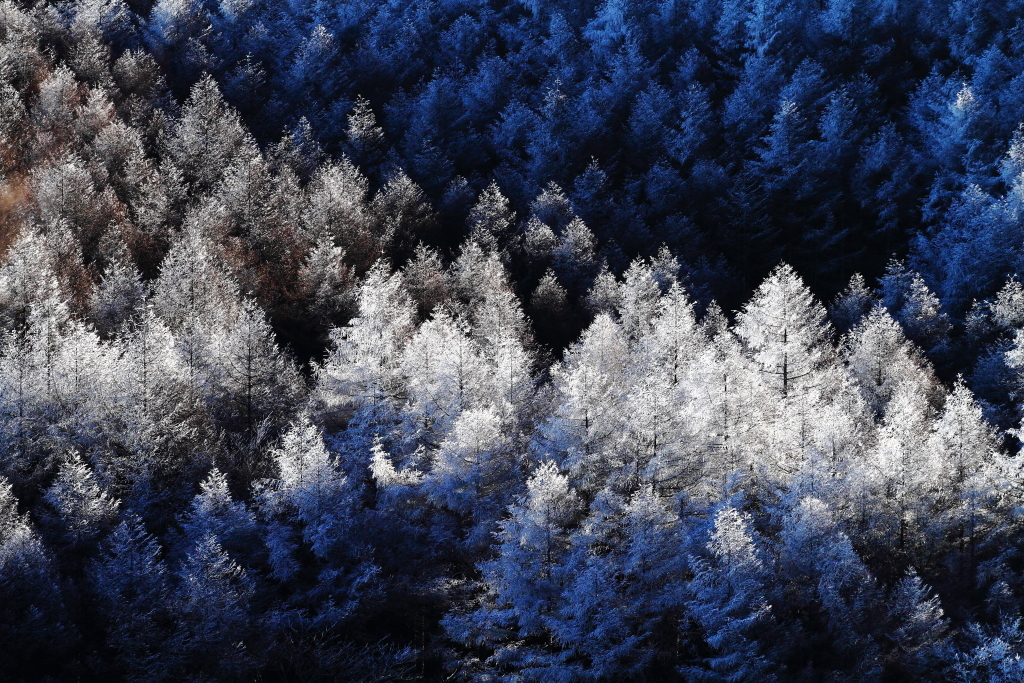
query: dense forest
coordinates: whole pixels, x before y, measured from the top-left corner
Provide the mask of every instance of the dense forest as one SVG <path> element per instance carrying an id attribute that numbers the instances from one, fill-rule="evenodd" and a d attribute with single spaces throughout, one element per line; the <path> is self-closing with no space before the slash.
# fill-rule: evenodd
<path id="1" fill-rule="evenodd" d="M 338 681 L 847 683 L 1018 683 L 1024 679 L 1024 464 L 1020 454 L 1024 400 L 1024 50 L 1024 1 L 948 0 L 0 0 L 0 682 Z"/>

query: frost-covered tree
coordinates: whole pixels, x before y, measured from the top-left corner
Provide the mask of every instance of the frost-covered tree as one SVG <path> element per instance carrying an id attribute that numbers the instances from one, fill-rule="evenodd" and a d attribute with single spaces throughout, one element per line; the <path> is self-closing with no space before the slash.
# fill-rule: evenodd
<path id="1" fill-rule="evenodd" d="M 235 501 L 230 493 L 226 476 L 215 467 L 200 485 L 200 491 L 193 499 L 190 507 L 181 523 L 184 540 L 190 547 L 209 536 L 215 539 L 231 557 L 241 560 L 249 560 L 259 546 L 259 536 L 254 517 L 242 501 Z"/>
<path id="2" fill-rule="evenodd" d="M 91 317 L 100 334 L 109 339 L 124 326 L 137 320 L 143 313 L 148 292 L 147 287 L 137 270 L 130 264 L 119 260 L 113 262 L 106 271 L 103 279 L 96 289 L 90 301 Z"/>
<path id="3" fill-rule="evenodd" d="M 470 232 L 468 238 L 487 251 L 497 251 L 506 247 L 514 228 L 515 214 L 509 207 L 509 201 L 502 193 L 497 184 L 492 183 L 481 194 L 476 203 L 470 212 L 468 220 Z"/>
<path id="4" fill-rule="evenodd" d="M 445 440 L 440 443 L 433 454 L 430 471 L 423 484 L 424 490 L 431 499 L 459 514 L 472 519 L 480 526 L 479 534 L 488 539 L 490 530 L 486 525 L 498 517 L 520 477 L 521 465 L 507 435 L 500 414 L 492 405 L 485 408 L 471 408 L 463 411 L 454 422 Z"/>
<path id="5" fill-rule="evenodd" d="M 166 652 L 169 619 L 168 608 L 169 575 L 156 539 L 147 532 L 139 520 L 131 518 L 117 526 L 104 543 L 101 553 L 89 566 L 88 573 L 93 600 L 104 630 L 104 642 L 118 654 L 114 670 L 132 681 L 149 681 L 168 680 L 172 667 Z"/>
<path id="6" fill-rule="evenodd" d="M 808 497 L 803 499 L 790 510 L 784 521 L 780 537 L 780 551 L 776 585 L 780 591 L 774 603 L 782 618 L 798 614 L 803 623 L 805 642 L 783 643 L 782 648 L 807 649 L 825 671 L 846 672 L 854 677 L 875 675 L 879 666 L 878 645 L 874 637 L 874 613 L 880 597 L 875 581 L 827 504 L 817 499 Z"/>
<path id="7" fill-rule="evenodd" d="M 443 625 L 456 641 L 486 647 L 491 653 L 483 666 L 500 671 L 517 670 L 531 676 L 542 677 L 549 673 L 557 675 L 561 668 L 556 653 L 545 652 L 540 646 L 521 646 L 522 639 L 548 635 L 545 615 L 557 610 L 562 599 L 562 592 L 569 578 L 565 573 L 563 563 L 569 544 L 569 529 L 577 520 L 580 510 L 580 499 L 553 461 L 546 461 L 535 470 L 527 484 L 527 493 L 510 510 L 511 516 L 500 523 L 498 554 L 496 558 L 483 564 L 482 601 L 476 611 L 448 616 Z"/>
<path id="8" fill-rule="evenodd" d="M 67 675 L 68 668 L 73 664 L 73 652 L 79 636 L 70 620 L 59 579 L 58 570 L 51 555 L 47 552 L 27 517 L 18 511 L 18 503 L 7 480 L 0 477 L 0 598 L 0 651 L 4 654 L 5 664 L 3 676 L 9 680 L 40 680 L 46 676 Z"/>
<path id="9" fill-rule="evenodd" d="M 600 315 L 584 333 L 579 342 L 568 350 L 564 361 L 552 370 L 556 406 L 540 430 L 542 449 L 565 462 L 569 471 L 594 486 L 614 467 L 618 457 L 614 450 L 624 416 L 617 410 L 626 390 L 625 381 L 628 362 L 628 344 L 621 327 L 606 315 Z"/>
<path id="10" fill-rule="evenodd" d="M 884 308 L 876 306 L 845 338 L 845 355 L 847 363 L 867 403 L 877 413 L 881 413 L 894 395 L 898 387 L 905 384 L 914 386 L 919 393 L 929 398 L 934 397 L 938 389 L 933 372 L 916 347 L 907 340 L 900 327 Z"/>
<path id="11" fill-rule="evenodd" d="M 266 512 L 281 514 L 284 520 L 301 523 L 301 536 L 320 557 L 330 556 L 333 548 L 346 542 L 345 529 L 351 524 L 352 510 L 355 503 L 355 492 L 344 474 L 339 471 L 336 459 L 326 450 L 321 432 L 307 420 L 300 420 L 292 425 L 282 438 L 281 446 L 273 451 L 272 456 L 278 472 L 277 477 L 266 482 L 262 503 Z M 279 528 L 271 533 L 270 560 L 276 574 L 285 578 L 294 571 L 295 561 L 290 555 L 294 548 L 288 543 L 286 529 Z"/>
<path id="12" fill-rule="evenodd" d="M 812 387 L 818 382 L 818 373 L 827 362 L 830 355 L 829 338 L 831 331 L 823 307 L 813 299 L 810 292 L 790 266 L 783 264 L 774 270 L 762 284 L 737 318 L 737 333 L 772 384 L 783 398 L 799 394 L 806 387 Z"/>
<path id="13" fill-rule="evenodd" d="M 565 602 L 550 620 L 556 639 L 566 650 L 584 658 L 588 664 L 570 664 L 564 668 L 584 678 L 625 678 L 642 676 L 670 656 L 665 643 L 674 634 L 685 597 L 682 581 L 683 561 L 678 551 L 680 528 L 669 499 L 660 496 L 650 487 L 643 487 L 627 498 L 605 490 L 600 493 L 591 508 L 591 513 L 573 536 L 572 549 L 566 563 L 570 580 L 565 592 Z"/>
<path id="14" fill-rule="evenodd" d="M 223 425 L 242 433 L 247 440 L 252 440 L 259 426 L 265 423 L 275 426 L 283 424 L 290 415 L 302 392 L 301 381 L 291 358 L 278 347 L 275 336 L 263 312 L 255 302 L 246 298 L 225 330 L 218 330 L 212 341 L 210 368 L 208 380 L 215 405 L 214 410 Z"/>
<path id="15" fill-rule="evenodd" d="M 900 262 L 893 261 L 888 267 L 885 276 L 881 280 L 880 294 L 883 304 L 901 324 L 909 338 L 930 352 L 945 342 L 950 328 L 948 317 L 942 310 L 940 301 L 931 291 L 920 274 L 910 271 Z"/>
<path id="16" fill-rule="evenodd" d="M 174 633 L 165 647 L 177 661 L 179 675 L 198 677 L 202 676 L 231 677 L 244 675 L 253 660 L 246 643 L 255 626 L 250 619 L 251 582 L 243 569 L 233 562 L 213 536 L 207 535 L 196 542 L 177 573 L 171 608 L 175 623 Z"/>
<path id="17" fill-rule="evenodd" d="M 252 149 L 252 141 L 238 114 L 225 103 L 216 83 L 211 77 L 207 76 L 198 81 L 192 89 L 179 118 L 173 120 L 161 139 L 161 148 L 167 163 L 172 164 L 189 186 L 199 191 L 209 191 L 238 157 Z M 189 0 L 167 0 L 163 3 L 174 10 L 169 16 L 188 21 L 202 21 L 205 11 Z M 196 33 L 187 30 L 182 36 L 190 53 L 190 59 L 204 61 L 203 49 Z"/>
<path id="18" fill-rule="evenodd" d="M 379 244 L 375 235 L 374 222 L 369 210 L 369 188 L 367 179 L 348 159 L 343 158 L 337 162 L 324 164 L 316 171 L 307 188 L 308 198 L 303 206 L 301 219 L 303 228 L 309 239 L 317 243 L 327 240 L 344 249 L 353 266 L 360 272 L 369 268 L 379 257 Z"/>
<path id="19" fill-rule="evenodd" d="M 485 407 L 491 397 L 486 393 L 487 376 L 492 370 L 471 336 L 468 323 L 441 309 L 420 326 L 403 351 L 402 364 L 408 395 L 407 411 L 415 423 L 411 428 L 422 429 L 428 444 L 436 446 L 443 440 L 464 410 Z"/>
<path id="20" fill-rule="evenodd" d="M 871 309 L 874 298 L 873 294 L 866 284 L 864 278 L 857 272 L 851 279 L 846 288 L 837 296 L 830 309 L 830 318 L 837 331 L 844 333 L 852 329 Z"/>
<path id="21" fill-rule="evenodd" d="M 763 429 L 758 439 L 776 453 L 770 455 L 769 467 L 775 470 L 772 476 L 791 474 L 800 466 L 813 439 L 811 429 L 829 400 L 836 398 L 841 386 L 835 365 L 835 353 L 831 338 L 832 330 L 823 307 L 814 299 L 805 285 L 788 265 L 782 264 L 772 272 L 737 316 L 736 333 L 760 371 L 769 392 L 756 407 L 759 414 L 752 422 Z"/>
<path id="22" fill-rule="evenodd" d="M 771 680 L 776 666 L 764 637 L 774 630 L 773 608 L 766 598 L 770 574 L 760 539 L 750 527 L 750 519 L 734 508 L 725 507 L 715 513 L 713 529 L 707 544 L 707 557 L 692 559 L 694 577 L 687 589 L 687 619 L 693 620 L 700 630 L 702 640 L 712 649 L 710 655 L 681 667 L 680 671 L 688 680 L 739 681 Z"/>
<path id="23" fill-rule="evenodd" d="M 62 541 L 73 546 L 80 546 L 91 541 L 116 519 L 119 503 L 108 496 L 95 475 L 77 454 L 70 454 L 62 465 L 53 484 L 44 495 L 44 500 L 57 516 L 56 522 Z"/>
<path id="24" fill-rule="evenodd" d="M 403 285 L 400 273 L 390 273 L 385 262 L 378 262 L 370 271 L 358 291 L 358 315 L 344 327 L 331 331 L 332 352 L 318 372 L 316 396 L 328 410 L 352 410 L 395 397 L 401 386 L 400 365 L 402 351 L 415 326 L 415 307 Z"/>
<path id="25" fill-rule="evenodd" d="M 161 265 L 160 274 L 155 283 L 152 302 L 155 310 L 173 331 L 197 327 L 207 320 L 223 323 L 229 318 L 238 302 L 238 287 L 220 259 L 214 244 L 198 225 L 190 225 L 181 232 Z"/>
<path id="26" fill-rule="evenodd" d="M 898 582 L 889 596 L 889 616 L 894 626 L 892 637 L 905 669 L 921 676 L 935 675 L 941 668 L 947 652 L 949 625 L 939 599 L 912 569 L 909 574 Z"/>

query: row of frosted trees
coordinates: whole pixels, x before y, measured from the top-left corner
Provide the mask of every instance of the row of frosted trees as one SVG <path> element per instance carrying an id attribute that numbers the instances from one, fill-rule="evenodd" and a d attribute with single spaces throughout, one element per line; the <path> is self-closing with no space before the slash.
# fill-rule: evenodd
<path id="1" fill-rule="evenodd" d="M 307 382 L 276 342 L 262 312 L 224 271 L 200 229 L 181 233 L 149 293 L 123 305 L 121 326 L 106 336 L 68 311 L 45 239 L 31 233 L 15 242 L 2 274 L 7 283 L 36 278 L 3 341 L 0 404 L 4 434 L 0 575 L 5 595 L 0 636 L 11 680 L 82 674 L 144 680 L 247 678 L 255 673 L 320 680 L 347 666 L 353 679 L 447 675 L 535 680 L 668 679 L 749 681 L 819 677 L 991 680 L 1019 651 L 1021 468 L 962 381 L 947 389 L 876 293 L 855 279 L 832 310 L 849 330 L 838 336 L 824 310 L 789 266 L 776 267 L 731 322 L 714 304 L 698 316 L 670 256 L 634 262 L 621 279 L 602 272 L 587 296 L 595 318 L 559 362 L 541 359 L 498 253 L 470 240 L 433 285 L 438 304 L 422 316 L 413 289 L 415 262 L 400 271 L 378 262 L 357 286 L 354 318 L 331 331 L 329 353 Z M 1008 368 L 1021 366 L 1019 342 L 1005 354 Z M 1020 307 L 1010 284 L 1003 308 Z M 42 656 L 55 643 L 63 657 Z"/>
<path id="2" fill-rule="evenodd" d="M 684 264 L 688 289 L 702 309 L 714 298 L 733 310 L 783 256 L 830 299 L 858 264 L 888 283 L 884 302 L 949 383 L 961 372 L 1001 429 L 1016 426 L 1002 358 L 1013 327 L 991 325 L 989 307 L 1010 275 L 1020 271 L 1021 139 L 1013 133 L 1024 115 L 1013 95 L 1021 64 L 1004 15 L 954 4 L 931 7 L 788 3 L 767 29 L 764 3 L 704 3 L 643 13 L 611 3 L 573 13 L 558 3 L 475 8 L 456 3 L 415 7 L 347 5 L 333 14 L 303 3 L 233 6 L 103 1 L 52 8 L 2 4 L 3 78 L 0 222 L 44 228 L 58 246 L 60 279 L 75 313 L 85 311 L 90 289 L 108 269 L 137 270 L 151 283 L 180 231 L 202 224 L 241 291 L 264 308 L 275 331 L 303 362 L 324 351 L 328 330 L 353 314 L 353 285 L 379 257 L 419 263 L 416 291 L 427 296 L 440 261 L 451 262 L 466 237 L 499 251 L 540 343 L 560 351 L 590 323 L 585 300 L 603 263 L 620 275 L 636 256 L 654 256 L 664 241 Z M 438 51 L 423 23 L 442 18 L 460 27 L 442 42 L 447 53 L 482 67 L 496 81 L 470 88 L 474 69 L 457 69 L 435 86 L 418 77 L 393 81 L 361 61 L 356 85 L 344 80 L 348 63 L 310 57 L 304 64 L 333 64 L 322 77 L 282 76 L 304 31 L 351 21 L 346 46 L 372 61 L 395 49 L 407 65 Z M 235 105 L 252 118 L 228 74 L 246 54 L 266 62 L 267 73 L 240 91 L 269 96 L 286 131 L 249 129 Z M 865 70 L 853 79 L 793 57 L 811 48 L 839 52 L 846 40 Z M 906 326 L 905 293 L 924 285 L 947 318 L 930 328 Z M 215 75 L 184 78 L 175 68 L 198 56 L 221 53 L 205 66 Z M 440 91 L 484 98 L 517 93 L 514 104 L 439 101 Z M 615 57 L 625 44 L 599 38 L 605 30 L 641 41 L 641 55 Z M 313 85 L 329 78 L 346 82 L 321 106 Z M 913 242 L 905 270 L 882 271 L 908 239 Z M 906 89 L 889 104 L 875 91 L 894 80 Z M 408 93 L 394 100 L 368 86 L 400 83 Z M 696 41 L 692 59 L 676 55 L 673 37 Z M 659 55 L 664 66 L 683 70 L 671 77 L 641 65 Z M 743 77 L 727 69 L 731 44 L 743 57 Z M 669 148 L 676 161 L 629 160 Z M 586 123 L 598 115 L 622 118 L 629 135 L 613 124 Z M 767 52 L 754 49 L 750 32 L 771 38 Z M 396 25 L 421 28 L 419 46 Z M 301 99 L 316 111 L 282 113 Z M 542 103 L 559 122 L 537 123 Z M 926 64 L 936 72 L 922 81 L 913 75 Z M 304 92 L 303 98 L 285 97 L 285 83 Z M 537 65 L 538 42 L 554 41 Z M 540 82 L 512 87 L 513 74 Z M 416 296 L 421 316 L 435 303 Z M 11 228 L 0 239 L 6 249 L 17 231 Z M 801 41 L 803 29 L 825 42 Z M 878 31 L 896 42 L 864 38 Z M 493 32 L 505 35 L 498 56 Z M 416 152 L 404 142 L 438 149 Z M 356 97 L 363 84 L 373 101 Z M 116 328 L 116 316 L 96 325 Z M 878 22 L 861 21 L 869 8 Z M 568 152 L 586 157 L 565 163 Z"/>

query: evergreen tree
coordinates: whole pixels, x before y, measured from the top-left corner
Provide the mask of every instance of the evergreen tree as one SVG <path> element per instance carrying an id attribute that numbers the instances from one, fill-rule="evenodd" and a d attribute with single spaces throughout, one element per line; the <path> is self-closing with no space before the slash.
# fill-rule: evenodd
<path id="1" fill-rule="evenodd" d="M 358 291 L 358 315 L 345 327 L 332 330 L 331 337 L 333 347 L 331 353 L 318 373 L 317 397 L 328 410 L 352 410 L 395 397 L 401 386 L 400 369 L 401 353 L 415 327 L 415 308 L 403 285 L 400 273 L 389 273 L 389 267 L 383 262 L 378 262 L 370 271 Z"/>
<path id="2" fill-rule="evenodd" d="M 500 523 L 498 556 L 482 565 L 484 591 L 479 608 L 466 614 L 452 614 L 445 618 L 444 625 L 451 637 L 466 644 L 486 647 L 491 654 L 483 664 L 485 670 L 516 671 L 531 677 L 557 676 L 562 672 L 557 652 L 546 652 L 538 646 L 523 646 L 521 640 L 547 635 L 546 615 L 558 609 L 562 591 L 568 579 L 562 567 L 569 542 L 568 528 L 575 522 L 580 510 L 580 499 L 553 462 L 547 460 L 537 468 L 528 482 L 526 495 L 510 508 L 511 516 Z"/>

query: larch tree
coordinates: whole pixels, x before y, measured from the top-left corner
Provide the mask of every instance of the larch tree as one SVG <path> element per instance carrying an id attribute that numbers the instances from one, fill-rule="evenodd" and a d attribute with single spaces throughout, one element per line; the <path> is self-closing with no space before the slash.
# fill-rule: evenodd
<path id="1" fill-rule="evenodd" d="M 432 317 L 421 325 L 403 351 L 402 364 L 408 395 L 406 410 L 410 423 L 407 428 L 423 431 L 419 437 L 428 448 L 436 448 L 451 430 L 454 423 L 465 409 L 483 408 L 490 397 L 485 392 L 487 377 L 491 370 L 478 345 L 471 337 L 469 324 L 444 309 L 435 311 Z"/>
<path id="2" fill-rule="evenodd" d="M 491 671 L 526 670 L 527 675 L 543 676 L 553 668 L 558 671 L 557 651 L 548 653 L 542 646 L 522 646 L 522 640 L 530 638 L 550 642 L 546 616 L 558 610 L 568 578 L 564 570 L 564 560 L 569 547 L 569 528 L 576 523 L 581 510 L 581 501 L 569 484 L 569 480 L 552 461 L 545 461 L 534 471 L 527 484 L 527 492 L 510 510 L 511 516 L 499 524 L 497 557 L 481 565 L 482 574 L 480 606 L 473 612 L 449 615 L 443 623 L 447 631 L 456 641 L 485 647 L 491 654 L 483 664 L 484 669 Z"/>
<path id="3" fill-rule="evenodd" d="M 770 577 L 770 571 L 760 537 L 751 527 L 749 517 L 734 508 L 724 507 L 715 514 L 713 528 L 706 545 L 706 557 L 696 557 L 691 560 L 694 576 L 688 587 L 685 619 L 692 620 L 700 632 L 700 636 L 711 650 L 707 655 L 680 667 L 680 671 L 688 681 L 770 681 L 777 666 L 761 638 L 775 628 L 772 605 L 766 600 Z"/>
<path id="4" fill-rule="evenodd" d="M 0 650 L 5 656 L 4 675 L 13 680 L 38 679 L 48 675 L 60 675 L 63 668 L 69 664 L 79 636 L 71 621 L 53 558 L 45 548 L 28 518 L 18 512 L 18 503 L 7 480 L 0 476 L 0 599 Z"/>
<path id="5" fill-rule="evenodd" d="M 213 341 L 211 370 L 212 398 L 215 402 L 214 412 L 225 426 L 240 433 L 247 442 L 253 443 L 260 425 L 266 423 L 272 428 L 278 428 L 286 422 L 302 394 L 302 384 L 293 360 L 278 347 L 274 333 L 262 310 L 253 300 L 245 299 L 226 329 L 218 332 Z"/>
<path id="6" fill-rule="evenodd" d="M 101 336 L 108 339 L 121 332 L 123 327 L 135 321 L 144 313 L 148 287 L 133 264 L 118 259 L 112 262 L 105 272 L 103 278 L 90 299 L 89 305 L 91 318 Z"/>
<path id="7" fill-rule="evenodd" d="M 569 652 L 577 653 L 586 664 L 576 664 L 580 678 L 631 678 L 666 665 L 673 660 L 671 641 L 676 637 L 685 598 L 685 560 L 679 551 L 682 531 L 672 498 L 658 495 L 652 486 L 643 486 L 627 497 L 605 489 L 598 493 L 587 517 L 573 534 L 571 551 L 565 562 L 569 579 L 563 603 L 549 621 L 558 642 Z"/>
<path id="8" fill-rule="evenodd" d="M 244 571 L 227 555 L 214 537 L 209 535 L 198 540 L 177 572 L 171 608 L 176 627 L 166 647 L 176 661 L 177 676 L 243 676 L 253 663 L 247 644 L 254 627 L 250 619 L 251 581 Z"/>
<path id="9" fill-rule="evenodd" d="M 797 657 L 810 656 L 820 660 L 819 666 L 837 672 L 846 672 L 854 677 L 876 675 L 879 662 L 874 610 L 879 600 L 878 588 L 872 575 L 853 547 L 835 515 L 827 504 L 816 498 L 806 497 L 793 505 L 784 519 L 779 539 L 779 565 L 776 571 L 776 590 L 781 591 L 774 600 L 780 617 L 798 616 L 803 622 L 803 639 L 782 643 L 780 649 L 793 648 Z M 803 649 L 807 655 L 796 654 Z"/>
<path id="10" fill-rule="evenodd" d="M 229 490 L 226 476 L 215 467 L 200 485 L 200 491 L 193 499 L 189 509 L 181 520 L 181 527 L 185 542 L 189 548 L 208 536 L 214 538 L 232 558 L 251 566 L 253 557 L 259 554 L 260 540 L 255 518 L 243 502 L 234 500 Z"/>
<path id="11" fill-rule="evenodd" d="M 281 445 L 271 453 L 278 472 L 277 477 L 264 483 L 261 502 L 266 513 L 279 515 L 285 522 L 300 523 L 300 535 L 321 556 L 329 555 L 332 547 L 345 542 L 345 530 L 349 526 L 356 494 L 345 475 L 338 469 L 338 461 L 326 450 L 320 430 L 306 419 L 301 419 L 290 426 L 282 438 Z M 283 541 L 277 545 L 272 544 L 270 561 L 278 573 L 287 574 L 294 561 L 287 556 L 289 545 Z"/>
<path id="12" fill-rule="evenodd" d="M 569 349 L 562 363 L 551 370 L 555 392 L 553 410 L 539 430 L 539 448 L 564 463 L 566 468 L 588 488 L 600 486 L 603 480 L 620 461 L 614 447 L 620 435 L 623 416 L 618 410 L 627 389 L 625 382 L 629 359 L 629 348 L 623 329 L 607 315 L 600 315 L 584 333 L 579 342 Z"/>
<path id="13" fill-rule="evenodd" d="M 493 531 L 490 526 L 509 502 L 521 477 L 522 464 L 516 457 L 500 414 L 493 406 L 465 409 L 455 421 L 447 437 L 432 455 L 431 469 L 424 480 L 423 487 L 429 498 L 438 504 L 471 521 L 475 531 L 469 535 L 469 542 L 486 546 Z"/>
<path id="14" fill-rule="evenodd" d="M 252 141 L 237 112 L 225 103 L 213 77 L 205 76 L 194 85 L 179 117 L 173 121 L 160 140 L 162 153 L 166 161 L 182 173 L 184 181 L 198 192 L 210 191 L 239 155 L 252 149 Z M 164 4 L 179 10 L 168 15 L 190 21 L 200 20 L 205 12 L 192 10 L 190 0 L 166 0 Z M 194 43 L 194 38 L 181 37 Z"/>
<path id="15" fill-rule="evenodd" d="M 383 260 L 372 268 L 359 288 L 358 313 L 346 326 L 331 331 L 332 351 L 318 371 L 315 397 L 324 405 L 324 410 L 346 412 L 384 401 L 397 398 L 403 384 L 400 370 L 401 354 L 415 328 L 415 307 L 403 285 L 401 273 L 392 273 Z"/>
<path id="16" fill-rule="evenodd" d="M 799 468 L 810 441 L 810 427 L 823 404 L 827 402 L 829 385 L 836 381 L 835 351 L 831 341 L 832 331 L 826 313 L 791 267 L 781 263 L 762 283 L 737 317 L 736 332 L 755 364 L 759 367 L 772 397 L 758 406 L 762 444 L 773 444 L 770 449 L 776 451 L 770 465 L 772 477 L 791 475 Z"/>
<path id="17" fill-rule="evenodd" d="M 876 414 L 881 414 L 892 399 L 898 387 L 905 383 L 914 385 L 921 394 L 931 399 L 937 395 L 938 383 L 930 366 L 916 347 L 907 339 L 897 322 L 880 306 L 876 306 L 851 331 L 844 339 L 844 354 L 846 362 L 865 400 Z"/>
<path id="18" fill-rule="evenodd" d="M 91 598 L 100 617 L 107 643 L 118 653 L 118 672 L 130 681 L 168 681 L 172 667 L 166 658 L 161 657 L 170 633 L 167 627 L 169 620 L 167 600 L 169 593 L 169 574 L 156 539 L 147 532 L 139 519 L 128 519 L 117 526 L 103 544 L 100 555 L 91 562 L 87 570 L 90 581 Z"/>
<path id="19" fill-rule="evenodd" d="M 111 526 L 116 519 L 119 505 L 118 501 L 109 497 L 96 476 L 77 454 L 70 454 L 62 465 L 53 484 L 45 491 L 44 500 L 56 516 L 55 525 L 59 540 L 76 549 L 92 542 L 98 535 Z"/>

